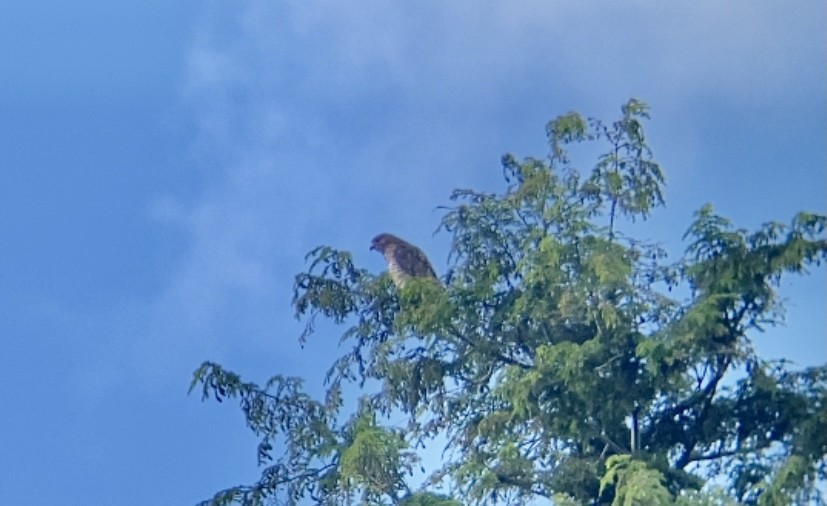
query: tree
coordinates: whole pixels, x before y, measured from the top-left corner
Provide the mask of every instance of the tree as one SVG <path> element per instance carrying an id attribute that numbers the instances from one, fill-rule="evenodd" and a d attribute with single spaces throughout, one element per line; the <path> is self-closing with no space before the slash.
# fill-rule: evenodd
<path id="1" fill-rule="evenodd" d="M 783 320 L 777 289 L 782 275 L 803 273 L 826 257 L 825 216 L 801 212 L 787 225 L 768 223 L 753 232 L 735 228 L 708 205 L 701 207 L 686 234 L 686 255 L 672 262 L 658 245 L 626 234 L 663 204 L 664 177 L 647 144 L 642 124 L 649 114 L 646 104 L 631 99 L 611 125 L 569 112 L 546 125 L 550 151 L 546 159 L 503 156 L 504 191 L 496 194 L 465 189 L 454 191 L 439 230 L 452 235 L 451 268 L 443 286 L 415 278 L 397 291 L 386 274 L 375 275 L 355 265 L 350 253 L 323 246 L 308 253 L 309 270 L 296 276 L 293 301 L 297 316 L 307 324 L 302 339 L 310 338 L 320 317 L 344 328 L 341 340 L 350 347 L 328 370 L 326 397 L 315 400 L 302 391 L 300 379 L 276 376 L 260 387 L 210 362 L 196 370 L 191 388 L 200 388 L 205 398 L 238 398 L 248 424 L 260 439 L 258 455 L 264 470 L 256 484 L 224 490 L 204 504 L 294 504 L 306 497 L 319 504 L 438 504 L 523 503 L 543 497 L 557 504 L 786 504 L 823 503 L 816 484 L 826 476 L 825 366 L 793 371 L 789 363 L 763 360 L 752 346 L 751 335 Z M 446 462 L 416 491 L 405 478 L 420 465 L 417 451 L 438 437 L 445 442 Z M 578 144 L 604 146 L 606 151 L 590 171 L 578 171 L 570 153 Z M 347 385 L 356 384 L 362 393 L 356 406 L 345 402 Z M 435 494 L 439 482 L 447 486 L 454 498 Z M 407 421 L 399 427 L 389 422 L 400 417 Z"/>

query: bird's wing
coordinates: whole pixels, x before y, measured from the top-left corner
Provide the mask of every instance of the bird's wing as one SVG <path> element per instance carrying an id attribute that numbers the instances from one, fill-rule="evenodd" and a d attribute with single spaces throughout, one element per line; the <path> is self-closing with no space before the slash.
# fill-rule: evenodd
<path id="1" fill-rule="evenodd" d="M 438 278 L 426 255 L 418 248 L 409 244 L 399 244 L 394 250 L 394 255 L 399 267 L 409 275 L 413 277 L 427 277 Z"/>

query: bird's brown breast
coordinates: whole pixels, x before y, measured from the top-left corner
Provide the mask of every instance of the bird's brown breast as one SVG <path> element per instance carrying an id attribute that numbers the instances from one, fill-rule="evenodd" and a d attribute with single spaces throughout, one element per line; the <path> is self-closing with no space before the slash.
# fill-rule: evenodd
<path id="1" fill-rule="evenodd" d="M 400 255 L 400 252 L 395 245 L 390 245 L 385 251 L 384 255 L 388 265 L 388 270 L 392 280 L 397 287 L 402 287 L 407 279 L 412 275 L 406 267 L 406 263 L 404 260 L 404 255 Z"/>

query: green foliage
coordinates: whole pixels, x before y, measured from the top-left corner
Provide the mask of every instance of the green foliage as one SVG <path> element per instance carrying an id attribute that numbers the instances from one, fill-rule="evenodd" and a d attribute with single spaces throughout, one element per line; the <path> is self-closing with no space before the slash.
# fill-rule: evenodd
<path id="1" fill-rule="evenodd" d="M 384 495 L 394 495 L 399 490 L 404 488 L 404 471 L 401 467 L 403 451 L 407 448 L 404 438 L 390 430 L 377 425 L 372 414 L 364 411 L 354 422 L 348 446 L 342 450 L 339 466 L 340 477 L 346 489 L 359 489 L 364 491 L 366 497 L 380 497 Z"/>
<path id="2" fill-rule="evenodd" d="M 415 493 L 399 502 L 400 506 L 463 506 L 460 502 L 450 498 L 448 496 L 430 493 Z"/>
<path id="3" fill-rule="evenodd" d="M 205 398 L 238 398 L 250 429 L 259 437 L 259 461 L 265 469 L 255 486 L 229 488 L 204 504 L 368 504 L 457 505 L 457 500 L 432 492 L 441 484 L 467 504 L 504 503 L 521 504 L 540 498 L 561 505 L 636 505 L 821 504 L 816 484 L 826 478 L 827 374 L 824 366 L 796 371 L 787 363 L 765 361 L 753 350 L 752 335 L 783 321 L 783 303 L 777 292 L 782 275 L 804 273 L 827 256 L 824 216 L 802 212 L 787 225 L 771 222 L 754 231 L 736 229 L 708 205 L 701 207 L 686 234 L 686 255 L 669 261 L 661 247 L 627 234 L 663 204 L 664 176 L 647 143 L 643 127 L 649 108 L 635 99 L 624 105 L 620 119 L 609 124 L 570 113 L 547 124 L 550 154 L 544 159 L 503 156 L 503 193 L 455 190 L 439 230 L 451 235 L 450 268 L 443 285 L 413 278 L 398 292 L 385 274 L 376 276 L 355 265 L 351 254 L 324 246 L 309 252 L 309 269 L 296 277 L 293 302 L 297 317 L 306 323 L 301 342 L 313 336 L 317 317 L 342 326 L 343 355 L 329 368 L 325 400 L 310 399 L 297 378 L 276 377 L 261 387 L 207 362 L 196 372 L 192 388 L 200 387 Z M 418 451 L 439 441 L 446 458 L 418 490 L 410 490 L 410 474 L 420 465 Z M 568 150 L 580 143 L 601 146 L 604 152 L 588 171 Z M 355 408 L 343 399 L 345 385 L 356 384 L 363 394 Z M 689 293 L 686 299 L 672 298 L 672 293 Z"/>
<path id="4" fill-rule="evenodd" d="M 650 467 L 643 461 L 633 459 L 628 455 L 613 455 L 606 461 L 606 472 L 600 481 L 600 494 L 604 493 L 609 485 L 614 486 L 615 492 L 612 506 L 643 506 L 650 505 L 655 506 L 673 503 L 672 496 L 664 485 L 665 479 L 664 475 L 657 470 Z"/>

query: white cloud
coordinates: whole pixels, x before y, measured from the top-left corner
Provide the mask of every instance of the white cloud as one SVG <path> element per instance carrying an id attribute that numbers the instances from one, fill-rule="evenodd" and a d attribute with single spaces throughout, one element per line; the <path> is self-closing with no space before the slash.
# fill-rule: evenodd
<path id="1" fill-rule="evenodd" d="M 433 97 L 441 92 L 461 101 L 468 93 L 492 92 L 486 87 L 513 84 L 512 79 L 532 76 L 543 81 L 551 80 L 582 89 L 589 97 L 621 88 L 639 88 L 680 94 L 712 93 L 738 100 L 764 100 L 769 96 L 784 98 L 784 88 L 797 83 L 801 67 L 823 68 L 821 60 L 820 28 L 824 25 L 824 7 L 805 13 L 782 2 L 682 2 L 662 4 L 645 1 L 610 5 L 602 2 L 420 2 L 405 5 L 374 1 L 358 2 L 292 2 L 287 22 L 274 23 L 263 1 L 250 10 L 256 20 L 252 34 L 267 33 L 266 41 L 278 45 L 271 34 L 275 27 L 291 29 L 309 58 L 310 81 L 324 91 L 337 92 L 355 82 L 365 84 L 365 73 L 382 69 L 390 80 L 413 92 L 421 89 Z"/>

